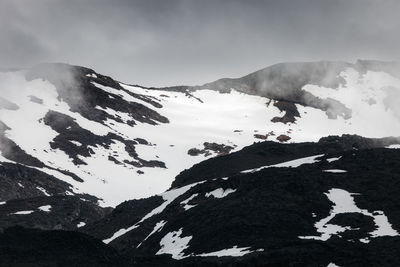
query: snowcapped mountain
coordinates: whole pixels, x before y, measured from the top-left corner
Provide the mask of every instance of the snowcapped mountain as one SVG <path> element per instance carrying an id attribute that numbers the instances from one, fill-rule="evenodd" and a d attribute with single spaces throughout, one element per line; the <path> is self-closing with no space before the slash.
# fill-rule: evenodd
<path id="1" fill-rule="evenodd" d="M 326 135 L 356 134 L 368 137 L 400 136 L 400 111 L 393 99 L 399 94 L 400 80 L 389 69 L 389 64 L 360 61 L 356 64 L 330 62 L 278 64 L 238 79 L 225 79 L 199 87 L 181 87 L 156 89 L 124 84 L 86 68 L 59 64 L 43 64 L 27 70 L 0 73 L 0 84 L 3 92 L 0 101 L 1 141 L 2 162 L 21 164 L 48 174 L 70 185 L 64 194 L 88 194 L 99 198 L 101 206 L 114 206 L 125 200 L 146 197 L 165 191 L 180 172 L 209 157 L 239 150 L 245 146 L 264 139 L 292 142 L 316 141 Z M 46 185 L 37 185 L 47 191 L 53 191 Z M 36 195 L 45 194 L 43 190 L 37 189 Z"/>
<path id="2" fill-rule="evenodd" d="M 398 164 L 400 137 L 400 111 L 397 101 L 400 95 L 400 66 L 395 62 L 359 61 L 354 64 L 337 62 L 284 63 L 272 66 L 237 79 L 223 79 L 200 86 L 186 86 L 151 88 L 123 83 L 84 67 L 61 64 L 42 64 L 29 69 L 0 72 L 0 230 L 15 225 L 53 231 L 55 238 L 49 238 L 46 231 L 15 228 L 7 230 L 0 237 L 0 256 L 18 236 L 55 242 L 64 235 L 57 230 L 72 230 L 69 242 L 87 239 L 91 245 L 83 246 L 81 251 L 70 250 L 71 258 L 87 250 L 87 263 L 99 266 L 117 258 L 114 266 L 133 264 L 154 266 L 177 265 L 249 265 L 296 266 L 340 264 L 349 263 L 352 255 L 345 251 L 359 251 L 359 256 L 373 249 L 375 254 L 353 262 L 353 266 L 373 262 L 381 266 L 387 264 L 399 246 L 400 216 L 394 204 L 398 202 Z M 378 260 L 373 257 L 393 245 L 393 252 Z M 21 247 L 16 245 L 13 252 L 6 255 L 11 263 Z M 43 265 L 54 261 L 48 252 Z M 95 259 L 98 254 L 110 255 L 108 259 Z"/>

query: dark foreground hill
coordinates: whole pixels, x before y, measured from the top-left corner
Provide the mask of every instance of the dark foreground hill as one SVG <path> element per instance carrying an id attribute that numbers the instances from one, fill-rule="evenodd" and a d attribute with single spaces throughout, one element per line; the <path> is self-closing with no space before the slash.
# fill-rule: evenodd
<path id="1" fill-rule="evenodd" d="M 73 266 L 118 266 L 124 264 L 131 266 L 327 266 L 332 263 L 341 266 L 396 266 L 400 264 L 400 210 L 397 205 L 400 201 L 400 149 L 388 149 L 398 142 L 397 138 L 369 139 L 354 136 L 322 138 L 318 143 L 283 144 L 271 142 L 257 143 L 237 152 L 205 161 L 182 173 L 177 178 L 172 188 L 163 194 L 146 199 L 127 201 L 118 206 L 101 220 L 78 229 L 86 235 L 74 232 L 10 229 L 0 236 L 1 250 L 16 264 L 22 264 L 36 255 L 62 253 L 63 257 L 34 257 L 36 266 L 44 266 L 54 259 L 54 267 L 68 262 L 75 262 Z M 14 257 L 26 251 L 30 257 Z M 82 253 L 86 254 L 83 261 L 75 261 Z M 43 245 L 33 247 L 32 239 Z"/>

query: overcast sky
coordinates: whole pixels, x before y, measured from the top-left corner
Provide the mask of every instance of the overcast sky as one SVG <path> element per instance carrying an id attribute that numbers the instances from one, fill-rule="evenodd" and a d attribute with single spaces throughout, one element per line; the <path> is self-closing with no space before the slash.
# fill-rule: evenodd
<path id="1" fill-rule="evenodd" d="M 400 1 L 394 0 L 244 0 L 66 0 L 0 0 L 0 67 L 27 67 L 42 62 L 63 62 L 91 67 L 97 71 L 123 81 L 150 86 L 162 86 L 182 84 L 201 84 L 225 77 L 238 77 L 275 63 L 291 61 L 337 60 L 354 61 L 358 58 L 390 60 L 399 60 L 400 34 Z"/>

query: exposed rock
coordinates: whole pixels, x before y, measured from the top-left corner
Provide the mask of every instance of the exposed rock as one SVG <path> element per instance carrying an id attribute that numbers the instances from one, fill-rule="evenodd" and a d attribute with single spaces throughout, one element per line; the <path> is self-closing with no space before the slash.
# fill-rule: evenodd
<path id="1" fill-rule="evenodd" d="M 101 89 L 96 87 L 92 82 L 93 81 L 99 84 L 123 91 L 131 96 L 148 103 L 159 109 L 161 105 L 148 97 L 136 94 L 126 90 L 116 81 L 109 77 L 96 73 L 90 69 L 78 66 L 73 66 L 61 63 L 57 64 L 40 64 L 30 69 L 26 74 L 26 80 L 41 79 L 45 79 L 51 82 L 56 88 L 60 98 L 67 102 L 70 107 L 71 111 L 80 113 L 85 118 L 98 122 L 103 122 L 108 118 L 117 119 L 102 110 L 96 108 L 97 105 L 103 108 L 109 107 L 119 112 L 128 113 L 132 118 L 133 125 L 137 121 L 154 125 L 158 123 L 169 123 L 168 119 L 162 116 L 156 111 L 142 104 L 135 102 L 128 102 L 118 95 L 108 93 Z M 88 74 L 96 74 L 96 78 L 85 76 Z M 112 98 L 108 97 L 112 95 Z"/>
<path id="2" fill-rule="evenodd" d="M 281 112 L 285 112 L 285 114 L 281 117 L 275 117 L 270 121 L 275 122 L 280 122 L 285 124 L 289 123 L 293 123 L 296 121 L 296 117 L 300 117 L 300 115 L 294 103 L 283 101 L 276 101 L 275 103 L 274 101 L 274 106 L 276 106 Z"/>
<path id="3" fill-rule="evenodd" d="M 109 267 L 129 266 L 125 260 L 120 256 L 116 250 L 106 245 L 99 240 L 85 234 L 71 231 L 44 231 L 36 229 L 25 229 L 21 227 L 13 227 L 0 234 L 0 244 L 1 266 L 8 266 L 21 267 L 30 266 L 34 267 L 51 266 L 75 266 L 84 267 L 88 266 Z"/>
<path id="4" fill-rule="evenodd" d="M 201 154 L 204 154 L 206 157 L 212 155 L 212 153 L 214 153 L 218 155 L 225 155 L 229 153 L 230 151 L 234 149 L 234 147 L 222 144 L 212 143 L 206 142 L 204 143 L 203 144 L 204 148 L 202 149 L 192 148 L 188 150 L 188 154 L 192 156 L 197 156 Z"/>
<path id="5" fill-rule="evenodd" d="M 188 154 L 192 156 L 197 156 L 204 153 L 206 152 L 203 150 L 201 150 L 196 148 L 192 148 L 188 150 Z"/>
<path id="6" fill-rule="evenodd" d="M 0 201 L 5 201 L 14 199 L 28 198 L 49 195 L 65 195 L 72 191 L 71 185 L 52 176 L 33 168 L 30 168 L 22 165 L 2 162 L 0 166 Z"/>
<path id="7" fill-rule="evenodd" d="M 268 134 L 264 135 L 260 134 L 254 134 L 254 138 L 261 139 L 262 140 L 266 140 L 267 139 L 269 135 Z"/>
<path id="8" fill-rule="evenodd" d="M 65 152 L 73 161 L 75 165 L 87 164 L 78 156 L 89 157 L 94 153 L 91 147 L 101 146 L 108 149 L 114 141 L 119 141 L 125 145 L 125 150 L 132 159 L 130 160 L 126 159 L 123 163 L 138 167 L 160 167 L 165 168 L 165 163 L 155 160 L 145 160 L 140 158 L 135 149 L 135 145 L 139 142 L 143 144 L 149 144 L 146 140 L 140 138 L 136 138 L 135 141 L 131 140 L 127 140 L 120 136 L 109 132 L 106 136 L 100 136 L 80 127 L 73 118 L 61 113 L 53 111 L 49 111 L 44 118 L 44 123 L 49 126 L 54 130 L 59 133 L 50 144 L 53 149 L 59 149 Z M 119 164 L 123 164 L 110 155 L 109 160 L 113 161 Z M 78 146 L 70 142 L 73 141 L 78 142 L 83 145 Z"/>
<path id="9" fill-rule="evenodd" d="M 340 136 L 331 136 L 322 138 L 316 143 L 311 142 L 301 143 L 281 143 L 269 141 L 255 143 L 236 152 L 219 157 L 211 158 L 194 165 L 190 169 L 182 171 L 175 179 L 171 187 L 173 188 L 182 186 L 208 179 L 231 176 L 243 170 L 256 168 L 262 166 L 274 165 L 282 162 L 315 155 L 320 154 L 334 154 L 338 152 L 359 149 L 369 149 L 386 147 L 393 144 L 400 144 L 400 138 L 393 137 L 387 138 L 366 138 L 355 135 L 344 135 Z"/>
<path id="10" fill-rule="evenodd" d="M 30 198 L 9 200 L 4 204 L 0 206 L 0 230 L 17 225 L 29 228 L 36 228 L 44 230 L 73 230 L 77 229 L 80 223 L 90 224 L 101 219 L 107 214 L 111 212 L 112 208 L 101 208 L 96 204 L 86 200 L 82 199 L 78 196 L 53 195 L 55 196 L 43 196 Z M 29 211 L 25 215 L 23 211 Z"/>
<path id="11" fill-rule="evenodd" d="M 275 133 L 272 131 L 270 131 L 270 132 L 264 135 L 262 134 L 254 134 L 254 137 L 258 139 L 265 140 L 267 140 L 269 136 L 275 136 Z"/>
<path id="12" fill-rule="evenodd" d="M 276 138 L 276 139 L 281 142 L 286 142 L 290 140 L 292 138 L 286 135 L 282 135 L 284 134 L 280 135 Z"/>

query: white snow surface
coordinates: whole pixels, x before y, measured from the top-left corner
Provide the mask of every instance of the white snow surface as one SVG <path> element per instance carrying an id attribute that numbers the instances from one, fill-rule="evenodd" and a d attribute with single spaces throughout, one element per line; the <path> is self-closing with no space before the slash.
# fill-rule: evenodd
<path id="1" fill-rule="evenodd" d="M 328 170 L 323 170 L 323 172 L 336 173 L 344 173 L 348 172 L 346 170 L 338 169 L 326 169 Z"/>
<path id="2" fill-rule="evenodd" d="M 155 233 L 161 231 L 164 226 L 167 222 L 162 220 L 163 221 L 161 221 L 157 223 L 156 224 L 153 229 L 151 233 L 147 236 L 146 237 L 137 247 L 137 248 L 140 247 L 143 242 L 144 242 L 151 236 Z"/>
<path id="3" fill-rule="evenodd" d="M 366 216 L 369 216 L 373 218 L 376 228 L 374 231 L 370 232 L 368 236 L 359 240 L 360 242 L 368 243 L 371 238 L 386 236 L 399 236 L 399 233 L 395 230 L 392 227 L 383 211 L 376 211 L 370 212 L 367 210 L 358 208 L 354 201 L 353 195 L 358 195 L 342 189 L 331 188 L 326 195 L 333 205 L 329 215 L 315 223 L 315 228 L 320 235 L 314 236 L 299 236 L 300 239 L 312 239 L 325 241 L 329 239 L 334 235 L 338 235 L 342 232 L 349 230 L 355 231 L 358 228 L 345 227 L 328 223 L 337 215 L 345 213 L 360 213 Z"/>
<path id="4" fill-rule="evenodd" d="M 107 244 L 114 240 L 115 239 L 119 237 L 136 228 L 140 226 L 137 224 L 135 224 L 127 228 L 122 228 L 120 229 L 116 232 L 109 238 L 103 240 L 104 243 Z"/>
<path id="5" fill-rule="evenodd" d="M 400 144 L 395 144 L 391 145 L 386 147 L 386 148 L 393 149 L 400 149 Z"/>
<path id="6" fill-rule="evenodd" d="M 164 254 L 168 254 L 172 255 L 172 258 L 178 260 L 179 260 L 189 256 L 184 255 L 183 251 L 187 248 L 189 243 L 192 238 L 192 236 L 181 236 L 182 234 L 182 229 L 181 227 L 178 231 L 174 231 L 167 234 L 161 239 L 160 244 L 160 250 L 155 254 L 157 255 Z"/>
<path id="7" fill-rule="evenodd" d="M 256 251 L 264 251 L 263 249 L 253 250 L 252 251 L 250 247 L 242 247 L 242 248 L 235 246 L 234 246 L 231 248 L 225 249 L 218 251 L 206 253 L 198 254 L 195 256 L 206 257 L 231 257 L 240 257 L 253 252 Z"/>
<path id="8" fill-rule="evenodd" d="M 131 117 L 110 108 L 95 107 L 122 119 L 123 123 L 110 119 L 104 125 L 84 118 L 78 113 L 71 111 L 67 103 L 60 98 L 53 84 L 46 80 L 38 79 L 27 81 L 22 71 L 0 73 L 0 85 L 3 97 L 20 107 L 16 110 L 1 109 L 0 120 L 10 127 L 6 132 L 6 136 L 15 142 L 27 153 L 39 159 L 49 167 L 68 171 L 83 179 L 83 184 L 60 172 L 45 167 L 38 169 L 72 185 L 73 193 L 87 193 L 103 199 L 101 206 L 114 206 L 128 199 L 142 198 L 161 193 L 168 189 L 178 173 L 205 159 L 204 155 L 193 157 L 186 153 L 191 148 L 201 148 L 204 142 L 213 142 L 234 146 L 238 150 L 259 140 L 254 137 L 254 133 L 265 134 L 273 130 L 276 136 L 286 134 L 292 138 L 289 142 L 315 141 L 326 135 L 356 134 L 369 137 L 400 136 L 400 120 L 394 110 L 384 105 L 385 99 L 388 95 L 387 87 L 400 88 L 400 80 L 381 72 L 368 72 L 362 75 L 351 68 L 340 74 L 346 82 L 337 89 L 319 87 L 314 85 L 306 85 L 303 89 L 321 98 L 329 97 L 338 100 L 353 110 L 353 117 L 346 120 L 341 117 L 329 120 L 324 111 L 296 104 L 301 116 L 296 123 L 272 123 L 271 118 L 284 115 L 272 104 L 266 105 L 270 99 L 241 93 L 234 90 L 227 94 L 209 90 L 201 90 L 193 92 L 191 97 L 179 92 L 151 90 L 121 84 L 126 90 L 149 97 L 164 107 L 158 108 L 123 91 L 91 82 L 106 92 L 121 96 L 125 100 L 140 103 L 158 112 L 169 119 L 170 123 L 153 125 L 138 122 L 133 128 L 125 123 Z M 165 162 L 167 168 L 140 168 L 145 174 L 137 174 L 137 168 L 127 164 L 116 164 L 107 158 L 111 155 L 121 161 L 131 159 L 124 149 L 123 144 L 117 141 L 108 148 L 100 147 L 92 147 L 95 153 L 89 157 L 80 157 L 87 165 L 75 165 L 65 152 L 50 147 L 50 142 L 59 134 L 44 124 L 42 119 L 50 109 L 72 117 L 79 126 L 101 136 L 113 133 L 127 139 L 143 138 L 153 145 L 136 145 L 136 151 L 140 157 L 146 160 L 159 160 Z M 43 100 L 42 104 L 32 102 L 29 96 L 34 96 Z M 70 145 L 83 145 L 72 140 Z M 95 78 L 95 73 L 87 76 Z M 370 103 L 369 99 L 374 99 L 374 104 Z"/>
<path id="9" fill-rule="evenodd" d="M 190 210 L 189 209 L 194 207 L 197 205 L 192 205 L 188 204 L 190 201 L 199 195 L 197 192 L 196 194 L 194 194 L 185 200 L 180 203 L 180 204 L 184 206 L 182 207 L 186 210 Z"/>
<path id="10" fill-rule="evenodd" d="M 2 201 L 1 200 L 0 205 L 2 205 L 6 204 L 6 201 Z"/>
<path id="11" fill-rule="evenodd" d="M 195 183 L 191 184 L 178 188 L 172 189 L 161 194 L 159 195 L 164 199 L 164 203 L 161 204 L 161 205 L 154 209 L 149 213 L 141 219 L 142 220 L 137 223 L 140 223 L 149 218 L 155 215 L 160 213 L 171 203 L 177 198 L 185 193 L 191 188 L 199 184 L 204 183 L 204 181 L 202 181 Z"/>
<path id="12" fill-rule="evenodd" d="M 352 117 L 346 120 L 341 117 L 337 119 L 327 120 L 322 118 L 323 115 L 317 110 L 302 108 L 299 110 L 302 117 L 298 122 L 308 133 L 319 137 L 324 132 L 334 135 L 349 134 L 357 134 L 366 137 L 377 137 L 400 136 L 400 116 L 396 107 L 384 105 L 390 96 L 388 87 L 398 92 L 400 89 L 400 80 L 384 72 L 375 72 L 369 71 L 363 75 L 352 68 L 348 68 L 339 75 L 346 81 L 336 89 L 311 85 L 304 86 L 303 89 L 322 99 L 331 98 L 340 102 L 352 110 Z M 304 117 L 302 109 L 307 113 Z"/>
<path id="13" fill-rule="evenodd" d="M 34 210 L 29 210 L 25 211 L 19 211 L 11 214 L 18 215 L 26 215 L 30 214 L 34 212 Z"/>
<path id="14" fill-rule="evenodd" d="M 74 140 L 70 141 L 71 143 L 77 146 L 82 146 L 82 144 L 80 142 L 76 141 L 72 141 Z"/>
<path id="15" fill-rule="evenodd" d="M 322 157 L 325 154 L 320 154 L 314 156 L 306 157 L 293 160 L 277 164 L 265 166 L 257 168 L 241 171 L 241 173 L 247 173 L 260 171 L 264 169 L 273 167 L 277 167 L 282 168 L 280 167 L 296 168 L 304 164 L 312 164 L 318 162 L 319 162 L 318 158 Z"/>
<path id="16" fill-rule="evenodd" d="M 43 188 L 38 186 L 36 187 L 39 191 L 44 192 L 42 193 L 46 196 L 50 196 L 50 194 Z"/>
<path id="17" fill-rule="evenodd" d="M 203 181 L 191 184 L 178 188 L 172 189 L 161 194 L 159 195 L 163 198 L 164 202 L 162 204 L 155 208 L 147 214 L 139 221 L 133 225 L 127 228 L 123 228 L 114 233 L 111 237 L 103 240 L 103 242 L 107 244 L 117 238 L 138 227 L 139 227 L 139 224 L 151 217 L 162 212 L 163 210 L 177 198 L 185 193 L 191 188 L 199 184 L 204 183 L 204 181 Z"/>
<path id="18" fill-rule="evenodd" d="M 97 78 L 97 75 L 95 73 L 91 73 L 86 75 L 88 77 Z"/>
<path id="19" fill-rule="evenodd" d="M 338 156 L 340 157 L 336 157 L 325 159 L 330 163 L 336 161 L 342 158 L 342 156 Z"/>
<path id="20" fill-rule="evenodd" d="M 215 198 L 223 198 L 230 194 L 235 192 L 237 190 L 235 189 L 228 188 L 225 190 L 221 188 L 218 188 L 214 190 L 205 194 L 206 197 L 210 197 L 213 196 Z"/>
<path id="21" fill-rule="evenodd" d="M 80 222 L 77 224 L 77 228 L 79 228 L 84 226 L 87 224 L 84 222 Z"/>
<path id="22" fill-rule="evenodd" d="M 38 207 L 39 210 L 46 212 L 50 212 L 50 211 L 52 207 L 51 205 L 46 205 Z"/>

